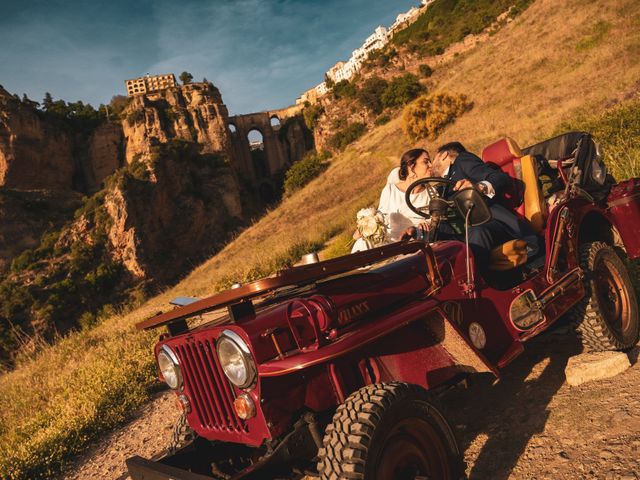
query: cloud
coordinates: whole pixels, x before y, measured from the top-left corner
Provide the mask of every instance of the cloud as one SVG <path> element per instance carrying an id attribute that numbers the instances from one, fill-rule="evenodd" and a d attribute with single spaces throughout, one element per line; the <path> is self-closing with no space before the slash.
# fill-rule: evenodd
<path id="1" fill-rule="evenodd" d="M 143 0 L 132 4 L 123 0 L 101 2 L 25 0 L 23 7 L 10 9 L 0 22 L 0 44 L 13 46 L 0 50 L 0 82 L 13 92 L 26 92 L 38 99 L 48 90 L 56 97 L 70 100 L 81 99 L 95 104 L 108 101 L 113 94 L 123 92 L 125 79 L 145 74 L 190 71 L 198 81 L 204 77 L 218 85 L 231 112 L 240 113 L 283 107 L 292 103 L 300 93 L 322 81 L 325 71 L 338 60 L 346 58 L 378 24 L 389 24 L 399 12 L 408 9 L 414 2 L 406 0 L 385 1 L 356 0 L 184 0 L 180 2 Z"/>

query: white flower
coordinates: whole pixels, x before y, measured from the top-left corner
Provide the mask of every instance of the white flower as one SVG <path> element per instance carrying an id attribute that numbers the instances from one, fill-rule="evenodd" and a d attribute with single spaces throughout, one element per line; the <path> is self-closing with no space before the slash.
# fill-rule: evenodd
<path id="1" fill-rule="evenodd" d="M 376 246 L 384 243 L 387 236 L 387 227 L 385 224 L 385 216 L 374 208 L 373 207 L 361 209 L 357 214 L 357 228 L 363 238 L 368 244 Z"/>
<path id="2" fill-rule="evenodd" d="M 358 221 L 359 229 L 361 233 L 364 237 L 371 237 L 375 235 L 378 229 L 378 224 L 375 217 L 369 216 L 371 217 L 366 217 L 362 218 Z"/>
<path id="3" fill-rule="evenodd" d="M 357 216 L 357 220 L 360 220 L 361 218 L 368 217 L 373 217 L 376 213 L 376 209 L 372 208 L 374 207 L 370 207 L 368 208 L 364 208 L 358 211 Z"/>

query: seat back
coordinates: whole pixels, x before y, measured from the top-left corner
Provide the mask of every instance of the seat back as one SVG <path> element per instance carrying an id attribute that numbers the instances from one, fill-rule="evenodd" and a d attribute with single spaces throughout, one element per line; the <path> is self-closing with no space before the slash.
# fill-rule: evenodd
<path id="1" fill-rule="evenodd" d="M 512 180 L 511 184 L 504 193 L 503 198 L 499 199 L 502 204 L 511 209 L 524 216 L 524 186 L 521 173 L 520 158 L 523 154 L 517 144 L 511 139 L 506 137 L 484 148 L 482 152 L 482 160 L 486 163 L 490 164 L 498 168 L 508 175 Z"/>
<path id="2" fill-rule="evenodd" d="M 529 220 L 535 232 L 541 234 L 545 227 L 548 211 L 538 178 L 537 163 L 532 155 L 524 155 L 513 139 L 506 137 L 486 147 L 482 153 L 482 161 L 495 165 L 512 178 L 512 184 L 505 194 L 502 203 L 506 206 Z"/>

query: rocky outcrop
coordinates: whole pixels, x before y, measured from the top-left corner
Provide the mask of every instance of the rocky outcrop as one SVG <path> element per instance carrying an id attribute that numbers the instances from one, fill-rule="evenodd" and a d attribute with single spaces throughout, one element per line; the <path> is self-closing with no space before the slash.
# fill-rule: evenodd
<path id="1" fill-rule="evenodd" d="M 54 189 L 71 190 L 74 172 L 73 151 L 73 137 L 63 126 L 47 120 L 39 111 L 25 104 L 0 87 L 0 187 L 26 189 Z"/>
<path id="2" fill-rule="evenodd" d="M 219 248 L 240 223 L 242 215 L 239 186 L 233 170 L 219 157 L 202 156 L 195 152 L 167 152 L 164 148 L 162 153 L 156 153 L 157 159 L 150 167 L 147 179 L 139 179 L 124 175 L 108 192 L 105 199 L 105 207 L 109 215 L 111 226 L 108 231 L 109 247 L 115 257 L 135 278 L 148 279 L 160 284 L 171 281 L 207 255 Z"/>
<path id="3" fill-rule="evenodd" d="M 94 131 L 88 140 L 86 149 L 87 157 L 85 172 L 86 187 L 89 192 L 94 192 L 102 188 L 102 182 L 124 164 L 124 138 L 122 126 L 119 122 L 105 122 Z"/>
<path id="4" fill-rule="evenodd" d="M 126 139 L 126 162 L 130 163 L 140 156 L 149 155 L 154 147 L 167 142 L 172 139 L 179 139 L 200 144 L 202 148 L 202 153 L 224 152 L 227 156 L 231 154 L 227 125 L 228 111 L 222 100 L 219 90 L 211 84 L 203 83 L 195 83 L 158 92 L 134 97 L 126 112 L 126 118 L 123 122 L 124 135 Z"/>

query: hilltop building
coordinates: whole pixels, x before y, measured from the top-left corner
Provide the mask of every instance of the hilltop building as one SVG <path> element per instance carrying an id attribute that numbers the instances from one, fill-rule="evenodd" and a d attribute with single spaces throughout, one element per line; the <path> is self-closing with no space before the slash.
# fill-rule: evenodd
<path id="1" fill-rule="evenodd" d="M 177 86 L 177 83 L 174 74 L 162 74 L 162 75 L 146 76 L 133 79 L 125 80 L 128 96 L 162 90 Z"/>
<path id="2" fill-rule="evenodd" d="M 350 81 L 362 67 L 367 58 L 372 52 L 383 48 L 390 40 L 393 35 L 414 22 L 435 0 L 421 0 L 421 5 L 398 15 L 395 21 L 388 29 L 383 26 L 377 27 L 374 31 L 365 41 L 362 46 L 353 51 L 351 57 L 345 62 L 340 60 L 326 72 L 326 76 L 335 83 L 345 80 Z M 325 82 L 322 83 L 311 89 L 306 91 L 296 100 L 296 104 L 302 104 L 306 102 L 312 103 L 316 103 L 320 97 L 328 93 L 328 88 Z"/>

